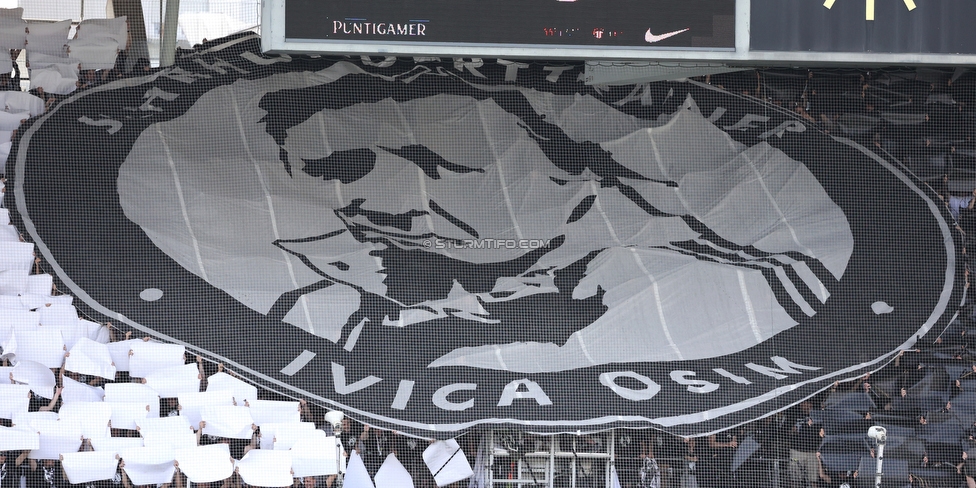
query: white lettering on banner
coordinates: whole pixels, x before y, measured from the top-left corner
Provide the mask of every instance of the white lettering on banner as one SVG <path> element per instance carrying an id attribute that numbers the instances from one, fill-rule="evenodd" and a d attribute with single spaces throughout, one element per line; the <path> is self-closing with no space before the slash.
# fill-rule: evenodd
<path id="1" fill-rule="evenodd" d="M 351 384 L 346 384 L 345 370 L 344 366 L 332 362 L 332 372 L 334 384 L 334 388 L 337 393 L 344 395 L 363 389 L 383 380 L 375 376 L 369 376 Z"/>
<path id="2" fill-rule="evenodd" d="M 398 387 L 397 392 L 392 405 L 391 408 L 401 410 L 405 409 L 413 390 L 415 382 L 411 380 L 401 380 Z"/>
<path id="3" fill-rule="evenodd" d="M 708 117 L 708 121 L 714 124 L 724 115 L 727 109 L 723 107 L 716 107 L 712 114 Z"/>
<path id="4" fill-rule="evenodd" d="M 633 401 L 643 401 L 653 399 L 662 389 L 659 383 L 647 376 L 633 371 L 615 371 L 600 373 L 599 382 L 621 398 Z M 713 368 L 699 376 L 699 372 L 688 370 L 673 370 L 667 374 L 675 384 L 685 386 L 688 393 L 707 394 L 718 390 L 723 386 L 730 387 L 753 384 L 749 379 L 721 368 Z M 497 407 L 511 407 L 515 400 L 533 399 L 538 406 L 552 406 L 553 402 L 539 383 L 528 378 L 523 378 L 507 383 L 500 393 Z M 478 383 L 452 383 L 440 387 L 432 394 L 431 403 L 438 408 L 449 411 L 464 411 L 476 405 L 473 397 L 462 400 L 463 397 L 449 398 L 453 394 L 463 391 L 476 391 Z M 779 356 L 772 356 L 773 367 L 748 363 L 744 367 L 766 377 L 781 380 L 791 375 L 801 375 L 808 371 L 818 371 L 821 367 L 802 365 Z M 348 384 L 344 366 L 332 361 L 331 366 L 335 391 L 344 396 L 367 388 L 384 380 L 379 377 L 370 375 Z M 415 380 L 399 379 L 395 394 L 390 407 L 397 410 L 405 410 L 414 392 Z M 620 377 L 634 380 L 629 387 L 619 382 Z"/>
<path id="5" fill-rule="evenodd" d="M 776 356 L 770 358 L 779 368 L 775 368 L 748 363 L 744 366 L 756 372 L 779 380 L 787 378 L 786 374 L 803 374 L 799 369 L 814 371 L 821 369 L 820 367 L 814 367 L 801 365 L 790 361 L 782 357 Z"/>
<path id="6" fill-rule="evenodd" d="M 670 376 L 672 380 L 681 385 L 687 385 L 688 392 L 703 394 L 717 390 L 720 385 L 718 384 L 703 380 L 697 379 L 691 379 L 687 377 L 698 375 L 693 371 L 687 371 L 678 370 L 674 371 L 671 371 Z"/>
<path id="7" fill-rule="evenodd" d="M 475 390 L 478 384 L 470 383 L 456 383 L 443 386 L 433 393 L 432 400 L 434 405 L 444 410 L 453 411 L 460 411 L 465 410 L 474 406 L 474 399 L 469 399 L 463 402 L 458 403 L 450 401 L 448 397 L 451 393 L 462 390 Z"/>
<path id="8" fill-rule="evenodd" d="M 631 371 L 620 371 L 603 373 L 599 376 L 600 383 L 609 388 L 618 395 L 626 399 L 636 401 L 640 401 L 649 399 L 656 395 L 661 389 L 659 384 L 647 377 Z M 626 377 L 634 379 L 644 384 L 646 388 L 637 390 L 617 384 L 615 380 L 619 377 Z"/>
<path id="9" fill-rule="evenodd" d="M 729 372 L 722 368 L 714 368 L 713 371 L 724 377 L 731 379 L 737 383 L 747 385 L 753 383 L 747 379 L 743 377 Z"/>
<path id="10" fill-rule="evenodd" d="M 537 383 L 528 379 L 522 379 L 513 381 L 507 384 L 502 393 L 497 406 L 501 407 L 506 406 L 511 406 L 515 399 L 534 399 L 538 405 L 543 406 L 553 405 L 551 400 Z M 524 385 L 527 391 L 519 391 L 519 388 Z"/>
<path id="11" fill-rule="evenodd" d="M 496 62 L 497 64 L 502 65 L 506 67 L 505 78 L 505 82 L 511 82 L 516 81 L 517 77 L 518 70 L 521 69 L 528 68 L 530 64 L 517 62 L 501 59 L 497 59 Z"/>
<path id="12" fill-rule="evenodd" d="M 418 23 L 410 22 L 406 23 L 366 22 L 352 22 L 333 20 L 333 34 L 368 35 L 418 36 L 426 36 L 426 23 Z"/>

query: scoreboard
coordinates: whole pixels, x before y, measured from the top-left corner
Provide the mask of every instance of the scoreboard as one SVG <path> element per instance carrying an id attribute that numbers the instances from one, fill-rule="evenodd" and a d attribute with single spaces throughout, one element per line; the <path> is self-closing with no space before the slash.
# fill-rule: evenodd
<path id="1" fill-rule="evenodd" d="M 317 0 L 285 0 L 285 38 L 292 39 L 388 43 L 441 43 L 504 46 L 522 45 L 607 47 L 622 46 L 653 49 L 681 48 L 734 49 L 734 24 L 735 0 L 682 0 L 678 1 L 616 0 L 343 0 L 324 2 Z"/>
<path id="2" fill-rule="evenodd" d="M 976 30 L 967 25 L 976 17 L 976 1 L 946 0 L 328 0 L 265 0 L 262 23 L 263 50 L 270 52 L 287 52 L 467 57 L 474 56 L 549 59 L 623 60 L 724 63 L 732 65 L 761 65 L 817 63 L 866 65 L 900 64 L 976 65 Z"/>
<path id="3" fill-rule="evenodd" d="M 735 0 L 331 0 L 271 0 L 265 2 L 264 25 L 276 24 L 276 39 L 280 44 L 322 46 L 315 51 L 416 54 L 445 54 L 462 52 L 483 55 L 520 51 L 549 52 L 558 56 L 578 57 L 577 48 L 609 54 L 618 49 L 641 51 L 680 51 L 684 50 L 735 51 Z"/>

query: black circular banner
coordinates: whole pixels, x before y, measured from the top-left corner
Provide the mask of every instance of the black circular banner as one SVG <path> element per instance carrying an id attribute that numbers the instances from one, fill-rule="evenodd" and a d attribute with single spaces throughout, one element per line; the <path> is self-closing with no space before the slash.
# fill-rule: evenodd
<path id="1" fill-rule="evenodd" d="M 919 181 L 865 147 L 817 131 L 784 110 L 691 81 L 598 89 L 577 82 L 582 66 L 529 65 L 513 71 L 509 62 L 406 63 L 380 68 L 321 58 L 264 57 L 251 37 L 187 54 L 175 66 L 142 78 L 125 79 L 79 93 L 56 106 L 26 129 L 8 165 L 20 219 L 45 259 L 83 310 L 186 346 L 273 390 L 338 408 L 368 423 L 440 438 L 487 423 L 543 432 L 576 432 L 628 426 L 655 427 L 686 436 L 715 432 L 781 410 L 834 383 L 875 371 L 930 330 L 944 327 L 963 296 L 956 244 L 943 213 Z"/>

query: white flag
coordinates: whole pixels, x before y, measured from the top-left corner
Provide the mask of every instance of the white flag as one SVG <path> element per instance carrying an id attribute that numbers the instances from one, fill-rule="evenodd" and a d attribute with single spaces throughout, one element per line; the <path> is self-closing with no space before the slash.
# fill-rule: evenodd
<path id="1" fill-rule="evenodd" d="M 290 451 L 280 451 L 255 449 L 248 452 L 236 465 L 242 481 L 250 485 L 270 488 L 287 487 L 293 484 L 291 456 Z"/>

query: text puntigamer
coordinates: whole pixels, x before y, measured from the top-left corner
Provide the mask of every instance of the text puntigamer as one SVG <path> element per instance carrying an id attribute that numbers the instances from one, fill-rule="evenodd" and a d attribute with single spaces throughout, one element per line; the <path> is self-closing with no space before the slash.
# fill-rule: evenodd
<path id="1" fill-rule="evenodd" d="M 416 36 L 426 36 L 425 27 L 427 26 L 423 23 L 390 23 L 380 22 L 376 23 L 368 22 L 349 22 L 337 20 L 333 22 L 333 34 L 352 34 L 375 35 Z"/>

